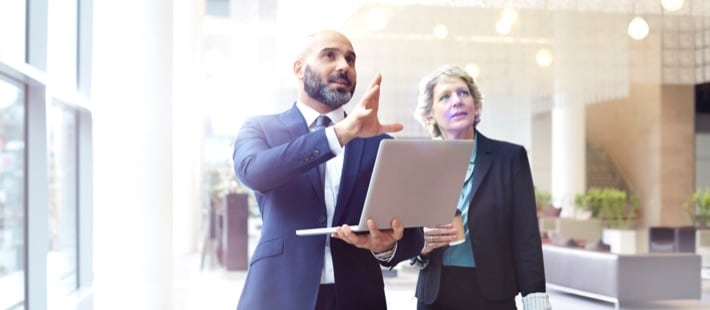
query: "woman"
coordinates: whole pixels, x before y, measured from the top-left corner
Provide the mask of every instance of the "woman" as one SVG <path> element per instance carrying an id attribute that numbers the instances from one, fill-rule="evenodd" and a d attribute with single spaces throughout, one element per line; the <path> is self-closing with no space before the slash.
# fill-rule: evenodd
<path id="1" fill-rule="evenodd" d="M 522 146 L 489 139 L 475 129 L 479 122 L 483 98 L 473 78 L 458 66 L 445 65 L 421 80 L 415 116 L 430 132 L 432 137 L 446 140 L 457 139 L 475 140 L 474 147 L 458 207 L 462 213 L 466 239 L 463 243 L 453 246 L 448 244 L 455 239 L 456 230 L 451 224 L 424 228 L 425 242 L 420 254 L 412 260 L 412 264 L 420 269 L 416 292 L 419 309 L 516 309 L 515 296 L 522 293 L 524 309 L 551 309 L 545 289 L 545 280 L 540 237 L 537 220 L 532 179 L 526 152 Z"/>

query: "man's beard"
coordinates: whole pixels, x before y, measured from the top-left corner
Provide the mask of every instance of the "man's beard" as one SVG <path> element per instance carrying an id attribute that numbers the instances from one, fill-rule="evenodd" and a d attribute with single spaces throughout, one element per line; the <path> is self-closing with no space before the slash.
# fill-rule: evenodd
<path id="1" fill-rule="evenodd" d="M 348 78 L 346 73 L 342 72 L 335 72 L 328 77 L 328 81 L 339 79 L 344 79 L 353 84 L 352 88 L 349 92 L 338 89 L 330 89 L 327 84 L 316 74 L 310 70 L 309 66 L 305 66 L 304 83 L 304 90 L 309 96 L 335 109 L 349 102 L 355 90 L 355 84 Z"/>

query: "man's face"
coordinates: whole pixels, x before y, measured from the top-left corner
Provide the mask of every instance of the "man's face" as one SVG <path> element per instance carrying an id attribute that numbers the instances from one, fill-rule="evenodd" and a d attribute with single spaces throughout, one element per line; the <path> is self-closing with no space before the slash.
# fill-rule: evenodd
<path id="1" fill-rule="evenodd" d="M 356 84 L 355 53 L 349 40 L 340 33 L 327 31 L 318 34 L 311 38 L 308 48 L 301 61 L 302 67 L 302 76 L 305 93 L 310 97 L 334 109 L 346 104 L 352 98 Z"/>
<path id="2" fill-rule="evenodd" d="M 326 78 L 322 78 L 319 74 L 310 69 L 310 65 L 305 65 L 304 82 L 304 90 L 309 96 L 329 106 L 334 109 L 343 105 L 350 101 L 354 92 L 356 83 L 349 78 L 345 72 L 339 71 L 335 71 Z M 331 83 L 336 84 L 334 88 L 330 86 Z"/>

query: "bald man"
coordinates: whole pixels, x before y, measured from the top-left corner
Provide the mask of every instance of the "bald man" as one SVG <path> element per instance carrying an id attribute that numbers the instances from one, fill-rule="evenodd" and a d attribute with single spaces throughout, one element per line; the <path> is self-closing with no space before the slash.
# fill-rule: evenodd
<path id="1" fill-rule="evenodd" d="M 351 100 L 356 86 L 355 52 L 349 39 L 339 32 L 327 30 L 308 35 L 293 64 L 293 72 L 299 84 L 297 100 L 291 108 L 279 114 L 260 116 L 245 121 L 236 138 L 233 156 L 235 173 L 240 181 L 254 191 L 263 222 L 260 239 L 251 258 L 246 281 L 237 309 L 387 309 L 380 266 L 393 266 L 418 254 L 423 245 L 422 229 L 404 229 L 396 219 L 392 221 L 392 229 L 379 231 L 371 222 L 369 234 L 353 234 L 346 224 L 359 222 L 380 140 L 393 138 L 386 133 L 402 130 L 402 124 L 380 124 L 378 112 L 381 75 L 377 75 L 360 101 L 347 114 L 342 106 Z M 298 236 L 294 233 L 298 228 L 339 227 L 332 235 Z M 324 128 L 318 125 L 324 115 L 330 120 Z"/>

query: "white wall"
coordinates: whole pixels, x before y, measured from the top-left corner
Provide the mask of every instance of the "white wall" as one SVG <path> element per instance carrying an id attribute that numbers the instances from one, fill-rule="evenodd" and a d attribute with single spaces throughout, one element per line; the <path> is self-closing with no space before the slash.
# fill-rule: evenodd
<path id="1" fill-rule="evenodd" d="M 206 194 L 202 188 L 202 145 L 204 114 L 202 106 L 206 100 L 203 84 L 204 74 L 202 67 L 202 27 L 205 9 L 203 0 L 175 0 L 173 4 L 173 28 L 172 71 L 173 75 L 172 102 L 172 116 L 173 196 L 173 252 L 177 255 L 187 254 L 196 252 L 204 234 L 202 232 L 202 211 L 206 207 L 203 198 Z"/>
<path id="2" fill-rule="evenodd" d="M 95 309 L 172 309 L 172 133 L 172 97 L 172 5 L 170 0 L 145 1 L 141 0 L 122 1 L 98 1 L 94 3 L 94 26 L 93 91 L 92 102 L 96 108 L 94 113 L 94 251 Z"/>

